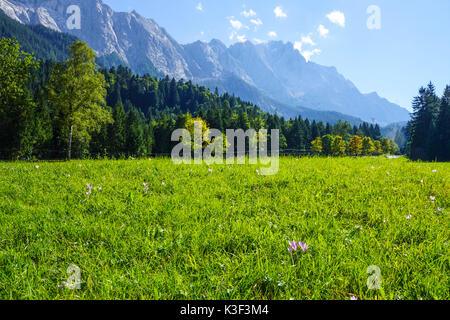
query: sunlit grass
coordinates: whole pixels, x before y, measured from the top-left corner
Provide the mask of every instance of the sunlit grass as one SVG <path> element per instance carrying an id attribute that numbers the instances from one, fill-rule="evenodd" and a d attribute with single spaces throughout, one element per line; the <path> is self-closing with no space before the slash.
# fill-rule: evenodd
<path id="1" fill-rule="evenodd" d="M 0 299 L 350 299 L 351 295 L 363 299 L 449 299 L 449 249 L 450 163 L 416 163 L 401 159 L 388 159 L 381 157 L 352 159 L 301 158 L 281 158 L 279 174 L 272 176 L 258 176 L 257 166 L 211 166 L 212 173 L 207 166 L 176 166 L 168 159 L 121 161 L 75 161 L 67 163 L 14 163 L 0 163 Z M 68 279 L 67 268 L 73 264 L 81 269 L 82 290 L 70 290 L 60 285 Z M 383 290 L 368 290 L 366 268 L 372 265 L 380 266 Z M 301 241 L 310 246 L 306 251 L 293 256 L 287 251 L 291 240 Z M 92 187 L 89 195 L 88 184 Z"/>

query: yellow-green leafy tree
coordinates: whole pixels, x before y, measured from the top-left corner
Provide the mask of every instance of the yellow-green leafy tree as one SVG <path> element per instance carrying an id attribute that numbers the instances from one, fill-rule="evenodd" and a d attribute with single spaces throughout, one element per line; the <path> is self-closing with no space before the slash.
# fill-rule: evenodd
<path id="1" fill-rule="evenodd" d="M 381 155 L 385 152 L 383 152 L 382 143 L 380 141 L 376 140 L 375 142 L 374 140 L 374 145 L 375 151 L 373 152 L 377 155 Z"/>
<path id="2" fill-rule="evenodd" d="M 383 149 L 383 153 L 388 154 L 390 154 L 392 151 L 390 140 L 387 138 L 383 138 L 381 142 L 382 148 Z"/>
<path id="3" fill-rule="evenodd" d="M 314 153 L 315 154 L 321 154 L 322 152 L 323 147 L 322 146 L 322 141 L 320 137 L 318 137 L 313 141 L 311 143 L 311 147 L 310 151 Z"/>
<path id="4" fill-rule="evenodd" d="M 211 143 L 205 139 L 204 140 L 205 135 L 208 135 L 210 129 L 206 121 L 199 117 L 196 118 L 188 118 L 185 125 L 185 129 L 189 132 L 191 137 L 191 142 L 190 140 L 192 150 L 194 150 L 196 145 L 202 149 L 203 149 L 208 145 Z M 196 127 L 199 132 L 201 136 L 201 141 L 195 141 L 195 131 Z M 201 129 L 201 133 L 200 131 L 199 129 Z"/>
<path id="5" fill-rule="evenodd" d="M 360 156 L 362 152 L 362 140 L 360 136 L 356 135 L 351 138 L 351 139 L 347 149 L 348 149 L 348 153 L 353 156 Z"/>
<path id="6" fill-rule="evenodd" d="M 364 137 L 362 143 L 362 153 L 367 156 L 372 155 L 375 151 L 375 147 L 373 142 L 371 138 L 369 137 Z"/>
<path id="7" fill-rule="evenodd" d="M 332 155 L 338 157 L 345 156 L 346 152 L 346 144 L 344 140 L 341 136 L 336 136 L 334 139 L 332 146 Z"/>

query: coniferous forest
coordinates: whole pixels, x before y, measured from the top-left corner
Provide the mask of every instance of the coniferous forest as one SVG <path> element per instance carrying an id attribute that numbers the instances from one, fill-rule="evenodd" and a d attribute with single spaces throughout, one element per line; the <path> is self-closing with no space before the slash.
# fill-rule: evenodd
<path id="1" fill-rule="evenodd" d="M 446 87 L 442 98 L 439 98 L 435 91 L 434 85 L 431 82 L 426 88 L 422 87 L 419 91 L 419 95 L 414 98 L 413 104 L 414 112 L 412 116 L 412 120 L 408 123 L 407 130 L 409 138 L 407 149 L 407 153 L 410 158 L 414 160 L 420 160 L 431 161 L 435 160 L 444 161 L 450 161 L 450 86 Z"/>

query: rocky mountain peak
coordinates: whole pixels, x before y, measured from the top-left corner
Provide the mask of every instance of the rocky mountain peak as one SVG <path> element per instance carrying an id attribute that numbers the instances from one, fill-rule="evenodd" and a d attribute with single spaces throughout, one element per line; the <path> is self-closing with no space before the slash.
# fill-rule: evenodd
<path id="1" fill-rule="evenodd" d="M 291 42 L 273 41 L 256 45 L 249 41 L 237 43 L 229 47 L 216 38 L 207 43 L 199 41 L 185 45 L 181 45 L 153 20 L 142 16 L 135 9 L 130 13 L 114 11 L 100 0 L 0 0 L 0 9 L 12 18 L 25 24 L 40 24 L 57 31 L 69 33 L 88 43 L 99 56 L 116 55 L 138 73 L 155 72 L 179 79 L 192 80 L 198 83 L 207 83 L 211 88 L 217 87 L 260 105 L 264 109 L 287 115 L 291 116 L 296 114 L 291 110 L 302 110 L 301 106 L 316 110 L 339 112 L 362 118 L 367 121 L 375 119 L 382 124 L 403 121 L 409 119 L 409 112 L 374 94 L 363 95 L 351 81 L 347 80 L 333 67 L 325 67 L 311 62 L 307 63 L 304 57 L 296 50 Z M 67 22 L 72 12 L 66 10 L 72 5 L 79 6 L 81 13 L 81 28 L 69 28 Z M 279 109 L 275 106 L 278 102 Z"/>

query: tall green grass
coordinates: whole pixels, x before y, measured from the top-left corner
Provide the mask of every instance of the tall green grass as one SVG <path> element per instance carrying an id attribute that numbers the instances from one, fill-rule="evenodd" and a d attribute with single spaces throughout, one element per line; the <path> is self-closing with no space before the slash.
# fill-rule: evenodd
<path id="1" fill-rule="evenodd" d="M 450 299 L 449 251 L 450 163 L 417 163 L 402 159 L 379 158 L 353 158 L 281 158 L 279 174 L 272 176 L 258 175 L 256 166 L 213 165 L 211 173 L 206 165 L 195 166 L 175 165 L 168 159 L 121 161 L 75 161 L 68 163 L 16 163 L 0 163 L 0 299 L 350 299 L 351 295 L 363 299 Z M 82 284 L 80 290 L 71 290 L 61 284 L 68 279 L 67 269 L 71 264 L 80 267 Z M 378 290 L 368 290 L 366 269 L 373 264 L 381 269 L 382 287 Z M 311 246 L 308 250 L 291 257 L 288 248 L 288 240 L 304 241 Z M 87 184 L 95 188 L 87 195 Z"/>

